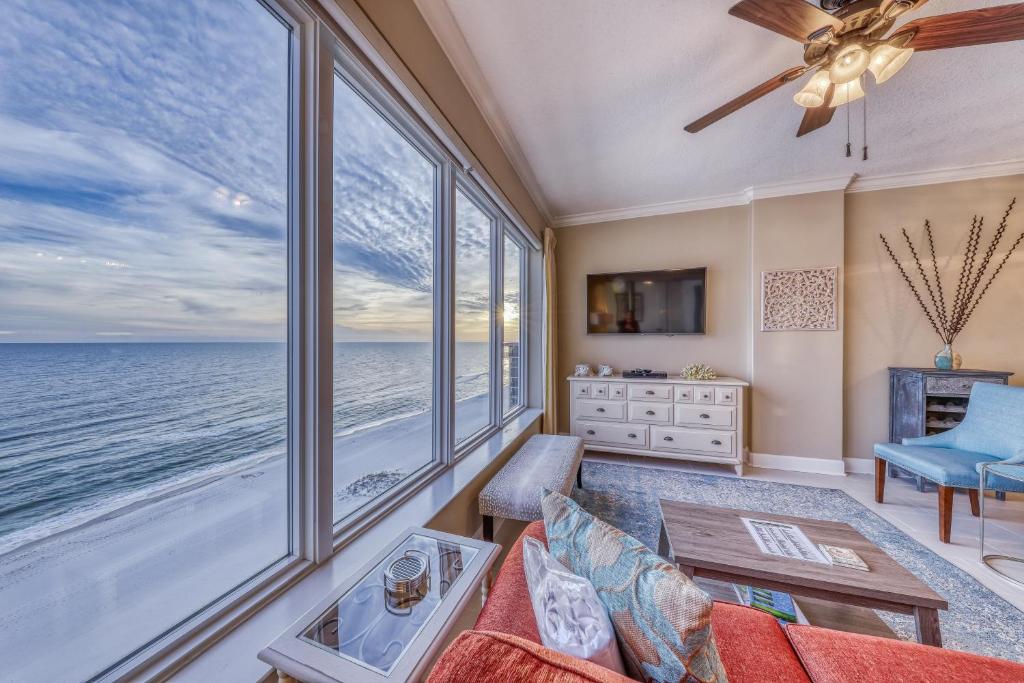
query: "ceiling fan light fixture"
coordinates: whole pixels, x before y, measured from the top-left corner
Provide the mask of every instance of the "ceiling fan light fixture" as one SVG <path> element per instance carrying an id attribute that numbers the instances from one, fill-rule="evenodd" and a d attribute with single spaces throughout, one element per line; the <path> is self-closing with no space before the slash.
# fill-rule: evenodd
<path id="1" fill-rule="evenodd" d="M 815 73 L 814 75 L 800 91 L 794 95 L 794 101 L 799 105 L 806 108 L 815 108 L 821 106 L 825 101 L 825 96 L 831 83 L 828 70 L 822 69 Z"/>
<path id="2" fill-rule="evenodd" d="M 871 60 L 871 55 L 861 46 L 857 44 L 852 44 L 843 48 L 835 57 L 829 71 L 831 81 L 837 85 L 846 84 L 859 78 L 869 67 Z"/>
<path id="3" fill-rule="evenodd" d="M 908 61 L 915 51 L 911 48 L 902 49 L 883 43 L 872 49 L 869 69 L 874 74 L 876 83 L 881 84 L 888 80 L 898 72 Z"/>
<path id="4" fill-rule="evenodd" d="M 860 78 L 835 87 L 832 99 L 828 105 L 833 108 L 851 103 L 864 97 L 866 93 L 862 87 Z"/>

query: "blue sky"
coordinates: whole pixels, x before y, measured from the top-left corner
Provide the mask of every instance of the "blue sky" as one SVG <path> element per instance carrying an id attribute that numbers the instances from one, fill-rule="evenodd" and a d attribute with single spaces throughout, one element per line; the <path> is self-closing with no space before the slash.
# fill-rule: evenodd
<path id="1" fill-rule="evenodd" d="M 5 0 L 4 22 L 0 22 L 0 341 L 280 340 L 284 338 L 286 242 L 288 40 L 286 28 L 255 0 Z M 335 122 L 335 322 L 337 339 L 427 339 L 430 330 L 432 166 L 339 81 Z M 469 270 L 459 303 L 467 318 L 486 320 L 486 271 Z M 459 249 L 469 260 L 486 261 L 487 241 L 471 230 L 459 230 Z M 470 324 L 470 334 L 486 334 L 485 325 Z"/>

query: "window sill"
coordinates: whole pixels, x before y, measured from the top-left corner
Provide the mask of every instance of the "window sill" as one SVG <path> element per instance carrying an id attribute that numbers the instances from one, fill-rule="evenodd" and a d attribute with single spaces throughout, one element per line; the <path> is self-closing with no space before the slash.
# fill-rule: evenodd
<path id="1" fill-rule="evenodd" d="M 330 590 L 362 565 L 364 558 L 375 555 L 410 525 L 426 526 L 465 489 L 483 475 L 495 461 L 502 459 L 521 435 L 539 424 L 542 410 L 526 409 L 500 431 L 463 456 L 450 468 L 435 478 L 320 565 L 198 655 L 174 675 L 176 680 L 195 680 L 251 683 L 266 677 L 270 669 L 256 658 L 258 652 L 320 600 Z M 167 659 L 189 656 L 183 651 L 170 653 Z M 154 669 L 167 663 L 154 663 Z"/>

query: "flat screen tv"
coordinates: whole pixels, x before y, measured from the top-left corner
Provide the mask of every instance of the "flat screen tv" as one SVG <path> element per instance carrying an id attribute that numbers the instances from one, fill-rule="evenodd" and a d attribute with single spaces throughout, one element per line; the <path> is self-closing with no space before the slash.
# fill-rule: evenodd
<path id="1" fill-rule="evenodd" d="M 669 335 L 704 334 L 706 317 L 706 268 L 598 274 L 587 275 L 587 334 L 662 334 Z"/>

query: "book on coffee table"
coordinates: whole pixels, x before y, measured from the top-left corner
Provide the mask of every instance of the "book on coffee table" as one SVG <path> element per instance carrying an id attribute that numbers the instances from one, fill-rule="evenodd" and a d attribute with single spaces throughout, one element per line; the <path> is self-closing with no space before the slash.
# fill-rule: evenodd
<path id="1" fill-rule="evenodd" d="M 871 570 L 869 567 L 858 554 L 851 549 L 825 544 L 818 544 L 818 546 L 833 565 L 855 569 L 866 572 Z"/>

